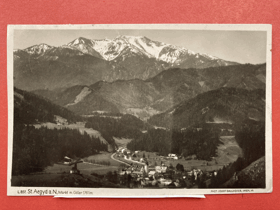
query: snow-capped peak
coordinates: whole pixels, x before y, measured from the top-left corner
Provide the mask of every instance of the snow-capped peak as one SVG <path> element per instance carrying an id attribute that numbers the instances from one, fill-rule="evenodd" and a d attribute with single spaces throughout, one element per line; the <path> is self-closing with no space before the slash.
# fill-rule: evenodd
<path id="1" fill-rule="evenodd" d="M 208 54 L 204 53 L 199 54 L 207 58 L 212 60 L 216 60 L 220 58 L 213 56 L 212 56 Z"/>
<path id="2" fill-rule="evenodd" d="M 91 40 L 81 37 L 78 38 L 67 44 L 67 46 L 72 46 L 82 44 L 90 43 L 91 41 Z"/>
<path id="3" fill-rule="evenodd" d="M 115 39 L 111 40 L 106 38 L 101 40 L 92 40 L 80 37 L 67 44 L 67 46 L 77 49 L 85 53 L 92 54 L 92 50 L 96 51 L 105 60 L 111 61 L 115 59 L 120 56 L 124 56 L 122 52 L 125 50 L 138 54 L 145 55 L 150 58 L 154 58 L 158 60 L 167 62 L 168 63 L 179 63 L 185 60 L 190 56 L 194 56 L 198 58 L 202 56 L 210 60 L 216 60 L 219 58 L 206 54 L 202 54 L 196 53 L 186 48 L 168 44 L 162 43 L 164 42 L 153 41 L 148 38 L 144 36 L 138 36 L 118 35 Z"/>
<path id="4" fill-rule="evenodd" d="M 43 53 L 48 50 L 53 48 L 53 47 L 44 43 L 40 43 L 42 44 L 35 45 L 25 49 L 24 51 L 28 52 L 30 54 L 39 54 Z"/>
<path id="5" fill-rule="evenodd" d="M 145 37 L 143 36 L 132 36 L 124 35 L 120 35 L 115 38 L 117 39 L 140 39 Z"/>
<path id="6" fill-rule="evenodd" d="M 121 35 L 116 38 L 116 40 L 121 39 L 125 41 L 126 43 L 131 45 L 136 48 L 143 53 L 149 56 L 149 57 L 153 57 L 158 59 L 161 51 L 165 46 L 168 46 L 165 44 L 160 42 L 156 42 L 151 40 L 144 36 L 129 36 Z"/>
<path id="7" fill-rule="evenodd" d="M 78 50 L 83 53 L 98 57 L 108 61 L 116 60 L 114 59 L 120 58 L 124 60 L 134 54 L 150 58 L 153 58 L 159 61 L 163 61 L 170 64 L 174 64 L 179 65 L 185 61 L 191 59 L 199 59 L 202 64 L 207 60 L 217 60 L 221 62 L 224 61 L 212 55 L 196 53 L 186 48 L 168 44 L 161 42 L 151 40 L 144 36 L 136 36 L 120 35 L 113 39 L 97 39 L 93 40 L 82 37 L 77 38 L 65 45 L 60 47 L 65 47 Z M 40 54 L 54 47 L 44 44 L 39 44 L 26 49 L 24 50 L 30 54 Z M 219 65 L 227 65 L 223 63 Z"/>
<path id="8" fill-rule="evenodd" d="M 219 59 L 213 56 L 205 54 L 199 54 L 185 48 L 173 45 L 162 43 L 164 42 L 153 41 L 148 38 L 144 36 L 138 36 L 119 35 L 115 39 L 111 40 L 111 39 L 92 40 L 80 37 L 67 44 L 68 47 L 74 48 L 88 54 L 97 55 L 93 53 L 96 52 L 105 60 L 111 61 L 121 56 L 123 60 L 125 56 L 130 54 L 124 53 L 124 49 L 127 52 L 135 53 L 140 55 L 144 55 L 150 58 L 154 58 L 158 60 L 167 62 L 168 63 L 179 63 L 185 60 L 190 56 L 196 56 L 197 58 L 201 56 L 211 60 Z"/>

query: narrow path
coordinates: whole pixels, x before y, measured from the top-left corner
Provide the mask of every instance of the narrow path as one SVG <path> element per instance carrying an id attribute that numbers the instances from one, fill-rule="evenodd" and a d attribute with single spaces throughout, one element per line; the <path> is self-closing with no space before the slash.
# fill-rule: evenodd
<path id="1" fill-rule="evenodd" d="M 88 162 L 83 162 L 84 164 L 88 164 L 101 167 L 107 167 L 107 165 L 96 164 Z M 109 164 L 109 167 L 118 168 L 117 166 L 110 166 Z"/>
<path id="2" fill-rule="evenodd" d="M 115 160 L 114 155 L 117 153 L 113 153 L 111 156 L 112 159 L 119 162 L 123 163 L 130 166 L 131 165 L 127 163 L 116 159 Z M 126 159 L 127 161 L 135 163 L 142 165 L 146 165 L 145 164 L 137 161 L 131 160 Z"/>
<path id="3" fill-rule="evenodd" d="M 135 163 L 142 165 L 146 165 L 145 164 L 138 161 L 130 160 L 125 158 L 125 160 Z"/>
<path id="4" fill-rule="evenodd" d="M 113 153 L 111 156 L 111 160 L 112 159 L 116 161 L 130 166 L 131 165 L 127 163 L 116 159 L 115 160 L 114 155 L 117 153 Z"/>

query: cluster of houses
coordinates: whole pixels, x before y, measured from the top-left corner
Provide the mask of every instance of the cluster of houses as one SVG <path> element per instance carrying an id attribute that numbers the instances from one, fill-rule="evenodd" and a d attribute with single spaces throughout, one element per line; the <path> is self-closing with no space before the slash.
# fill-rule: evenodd
<path id="1" fill-rule="evenodd" d="M 197 183 L 204 173 L 206 179 L 202 182 L 205 182 L 205 186 L 208 187 L 211 183 L 211 177 L 217 175 L 216 171 L 210 172 L 204 172 L 199 169 L 194 169 L 190 171 L 180 171 L 175 168 L 166 167 L 163 163 L 161 166 L 149 167 L 147 164 L 143 165 L 131 164 L 131 166 L 124 169 L 119 173 L 120 177 L 120 184 L 126 185 L 130 188 L 192 188 L 197 187 Z"/>
<path id="2" fill-rule="evenodd" d="M 117 149 L 117 153 L 119 156 L 123 156 L 125 159 L 132 160 L 133 157 L 137 157 L 136 156 L 139 152 L 140 151 L 136 151 L 132 152 L 128 149 L 124 147 L 120 147 Z M 164 158 L 168 159 L 172 159 L 177 160 L 181 157 L 179 157 L 175 154 L 170 153 L 167 157 Z"/>
<path id="3" fill-rule="evenodd" d="M 132 160 L 133 155 L 135 157 L 136 157 L 137 151 L 136 151 L 133 153 L 131 153 L 131 151 L 124 147 L 119 147 L 117 150 L 117 156 L 119 157 L 123 157 L 123 158 L 128 160 Z"/>
<path id="4" fill-rule="evenodd" d="M 168 154 L 168 158 L 171 159 L 178 160 L 179 159 L 177 155 L 175 154 Z"/>
<path id="5" fill-rule="evenodd" d="M 145 187 L 160 188 L 190 188 L 195 186 L 197 181 L 201 178 L 204 173 L 207 180 L 205 185 L 210 185 L 209 181 L 213 175 L 216 176 L 218 172 L 204 172 L 199 169 L 193 169 L 190 171 L 178 170 L 178 167 L 169 167 L 162 163 L 157 166 L 149 166 L 148 162 L 146 158 L 141 158 L 137 161 L 133 160 L 133 156 L 138 154 L 138 151 L 132 152 L 125 148 L 119 148 L 117 155 L 124 158 L 130 165 L 119 172 L 120 178 L 120 184 L 125 185 L 131 188 L 141 188 Z M 167 159 L 172 159 L 177 160 L 178 156 L 175 154 L 168 154 Z"/>
<path id="6" fill-rule="evenodd" d="M 56 116 L 55 114 L 55 120 L 57 125 L 61 126 L 62 125 L 68 125 L 68 123 L 67 119 L 63 118 L 59 116 Z"/>

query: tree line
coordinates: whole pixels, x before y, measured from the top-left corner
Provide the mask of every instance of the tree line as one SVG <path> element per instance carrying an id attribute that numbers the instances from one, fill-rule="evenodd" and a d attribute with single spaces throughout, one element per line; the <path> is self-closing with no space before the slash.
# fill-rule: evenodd
<path id="1" fill-rule="evenodd" d="M 124 114 L 121 118 L 117 119 L 109 117 L 96 116 L 88 118 L 86 123 L 85 126 L 87 128 L 92 128 L 99 131 L 102 135 L 110 144 L 114 144 L 114 142 L 113 137 L 128 138 L 137 138 L 142 135 L 142 134 L 141 130 L 146 129 L 147 125 L 142 121 L 134 116 L 128 114 Z"/>
<path id="2" fill-rule="evenodd" d="M 191 128 L 183 131 L 179 130 L 150 129 L 145 133 L 140 136 L 136 139 L 127 144 L 128 149 L 133 150 L 144 150 L 150 152 L 157 152 L 161 155 L 166 155 L 169 153 L 173 153 L 181 155 L 185 157 L 192 155 L 196 155 L 198 159 L 211 160 L 211 157 L 216 156 L 216 150 L 217 146 L 220 142 L 218 133 L 210 129 L 203 129 L 199 130 Z"/>
<path id="3" fill-rule="evenodd" d="M 206 126 L 204 122 L 214 122 L 214 117 L 220 117 L 224 120 L 228 120 L 233 122 L 235 124 L 240 124 L 244 120 L 248 118 L 248 112 L 252 112 L 254 109 L 255 114 L 259 119 L 264 120 L 265 118 L 265 102 L 261 99 L 265 98 L 265 91 L 261 89 L 258 89 L 250 91 L 245 89 L 235 88 L 220 88 L 218 89 L 212 90 L 198 95 L 190 100 L 186 100 L 180 103 L 174 107 L 166 111 L 166 112 L 155 115 L 148 119 L 148 123 L 155 125 L 172 129 L 172 128 L 176 128 L 202 126 Z M 222 124 L 223 128 L 228 128 L 227 124 Z"/>

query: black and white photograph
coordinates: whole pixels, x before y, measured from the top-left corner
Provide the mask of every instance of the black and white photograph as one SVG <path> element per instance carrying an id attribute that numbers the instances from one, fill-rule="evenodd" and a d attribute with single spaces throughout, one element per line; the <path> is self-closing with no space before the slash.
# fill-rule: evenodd
<path id="1" fill-rule="evenodd" d="M 200 194 L 259 193 L 272 191 L 271 78 L 271 25 L 167 24 L 121 25 L 9 25 L 8 30 L 8 96 L 9 120 L 8 195 L 21 195 L 28 196 L 41 195 L 113 197 L 148 196 L 182 196 Z"/>

